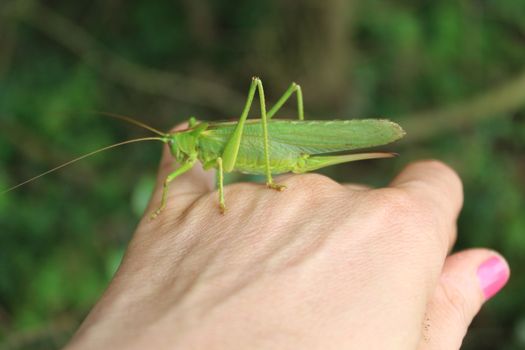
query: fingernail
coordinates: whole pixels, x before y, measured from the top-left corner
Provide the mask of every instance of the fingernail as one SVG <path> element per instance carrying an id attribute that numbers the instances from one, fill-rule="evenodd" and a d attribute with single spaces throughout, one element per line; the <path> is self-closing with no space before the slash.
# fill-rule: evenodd
<path id="1" fill-rule="evenodd" d="M 506 263 L 500 256 L 495 256 L 490 258 L 481 264 L 478 269 L 477 273 L 481 288 L 483 292 L 486 299 L 489 299 L 499 292 L 502 288 L 507 282 L 509 278 L 510 272 L 508 267 Z"/>

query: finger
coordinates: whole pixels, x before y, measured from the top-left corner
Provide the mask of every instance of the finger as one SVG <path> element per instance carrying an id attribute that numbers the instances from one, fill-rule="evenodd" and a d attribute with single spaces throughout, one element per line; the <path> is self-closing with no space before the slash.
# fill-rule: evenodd
<path id="1" fill-rule="evenodd" d="M 405 189 L 415 196 L 422 199 L 429 199 L 437 204 L 446 211 L 456 218 L 463 203 L 463 190 L 461 180 L 455 171 L 440 161 L 432 160 L 426 160 L 413 163 L 409 165 L 391 182 L 391 186 Z"/>
<path id="2" fill-rule="evenodd" d="M 372 189 L 368 186 L 360 184 L 351 183 L 349 184 L 343 184 L 344 187 L 352 191 L 366 191 Z M 288 173 L 287 174 L 279 175 L 274 178 L 277 184 L 278 183 L 284 183 L 289 179 L 293 177 L 300 176 L 302 175 L 298 174 L 300 175 L 296 174 Z M 316 174 L 314 173 L 309 173 L 312 174 Z"/>
<path id="3" fill-rule="evenodd" d="M 359 191 L 357 192 L 363 191 L 367 191 L 371 190 L 371 187 L 366 185 L 353 183 L 348 183 L 350 184 L 343 184 L 345 185 L 343 186 L 352 191 Z"/>
<path id="4" fill-rule="evenodd" d="M 441 162 L 433 160 L 414 162 L 409 165 L 391 182 L 390 186 L 405 190 L 421 207 L 434 214 L 433 216 L 442 226 L 442 232 L 448 234 L 447 241 L 450 249 L 456 238 L 456 221 L 463 203 L 463 190 L 461 181 L 457 173 L 448 166 Z"/>
<path id="5" fill-rule="evenodd" d="M 504 259 L 496 253 L 485 249 L 473 249 L 453 254 L 447 258 L 437 287 L 431 300 L 428 305 L 423 327 L 423 333 L 420 344 L 420 350 L 441 349 L 459 349 L 463 339 L 470 324 L 484 302 L 496 294 L 507 283 L 510 273 L 508 265 Z"/>
<path id="6" fill-rule="evenodd" d="M 170 183 L 170 195 L 185 194 L 195 194 L 199 195 L 214 190 L 214 181 L 215 171 L 205 171 L 200 162 L 196 162 L 192 169 L 178 177 Z M 180 166 L 176 161 L 174 157 L 171 153 L 168 145 L 166 145 L 163 150 L 163 154 L 161 160 L 157 179 L 156 192 L 161 192 L 165 178 Z M 172 130 L 175 131 L 182 130 L 187 128 L 187 123 L 179 125 Z"/>

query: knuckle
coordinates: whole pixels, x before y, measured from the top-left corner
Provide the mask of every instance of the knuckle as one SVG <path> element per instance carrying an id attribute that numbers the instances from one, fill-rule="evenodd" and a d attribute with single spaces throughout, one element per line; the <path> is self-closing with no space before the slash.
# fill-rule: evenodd
<path id="1" fill-rule="evenodd" d="M 444 316 L 452 320 L 456 320 L 461 325 L 465 326 L 469 324 L 471 318 L 469 310 L 469 300 L 461 288 L 453 282 L 446 281 L 439 284 L 437 297 L 435 306 L 441 309 L 446 316 Z"/>
<path id="2" fill-rule="evenodd" d="M 378 223 L 383 224 L 388 223 L 388 226 L 400 232 L 401 236 L 407 238 L 410 243 L 419 242 L 418 244 L 422 246 L 438 247 L 440 251 L 446 251 L 448 248 L 448 237 L 439 229 L 440 225 L 439 217 L 437 217 L 434 210 L 430 207 L 421 202 L 407 191 L 400 188 L 385 188 L 371 191 L 370 194 L 376 198 L 372 199 L 374 211 L 374 217 Z"/>
<path id="3" fill-rule="evenodd" d="M 310 174 L 293 175 L 285 181 L 288 182 L 290 186 L 299 186 L 309 188 L 316 192 L 319 191 L 328 190 L 341 187 L 341 185 L 335 181 L 328 177 L 320 174 L 314 173 L 308 173 Z"/>
<path id="4" fill-rule="evenodd" d="M 342 186 L 338 183 L 328 177 L 318 174 L 312 173 L 308 174 L 294 175 L 286 179 L 284 183 L 288 188 L 279 197 L 284 205 L 314 208 L 319 208 L 328 202 L 332 202 L 336 199 L 340 197 Z"/>
<path id="5" fill-rule="evenodd" d="M 404 219 L 409 216 L 420 210 L 409 193 L 402 189 L 394 188 L 385 188 L 383 189 L 375 190 L 370 192 L 370 195 L 375 196 L 372 200 L 377 211 L 382 212 L 389 219 Z"/>
<path id="6" fill-rule="evenodd" d="M 425 160 L 421 160 L 413 162 L 409 164 L 408 164 L 406 168 L 410 169 L 411 168 L 416 168 L 420 167 L 430 169 L 430 168 L 436 171 L 443 172 L 455 172 L 448 165 L 441 161 L 436 159 L 423 159 Z"/>
<path id="7" fill-rule="evenodd" d="M 417 162 L 408 166 L 416 166 L 425 167 L 428 171 L 433 173 L 435 176 L 439 177 L 450 190 L 462 194 L 463 192 L 463 185 L 460 177 L 456 171 L 451 167 L 445 163 L 439 160 L 434 159 L 430 159 Z"/>
<path id="8" fill-rule="evenodd" d="M 443 162 L 439 160 L 435 159 L 426 159 L 428 160 L 423 160 L 419 162 L 417 162 L 424 166 L 430 168 L 443 173 L 455 174 L 455 170 L 453 170 L 450 166 Z"/>
<path id="9" fill-rule="evenodd" d="M 461 181 L 459 176 L 455 170 L 451 167 L 445 163 L 439 160 L 432 159 L 426 161 L 428 166 L 443 174 L 447 175 L 447 177 L 451 179 L 450 180 L 455 182 L 461 185 Z"/>

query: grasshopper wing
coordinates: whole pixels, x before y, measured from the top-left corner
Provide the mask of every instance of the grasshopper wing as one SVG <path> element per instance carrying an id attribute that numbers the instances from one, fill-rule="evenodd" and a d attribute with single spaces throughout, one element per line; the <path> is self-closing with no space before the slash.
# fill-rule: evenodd
<path id="1" fill-rule="evenodd" d="M 308 121 L 286 120 L 272 120 L 268 122 L 269 145 L 272 157 L 288 154 L 294 156 L 298 154 L 316 154 L 352 150 L 382 145 L 398 140 L 405 135 L 404 130 L 396 123 L 383 119 L 364 119 L 321 121 Z M 224 123 L 212 123 L 203 135 L 207 142 L 213 144 L 214 148 L 221 149 L 229 138 L 237 123 L 231 122 Z M 251 119 L 245 125 L 240 148 L 254 150 L 261 147 L 263 143 L 261 119 Z"/>
<path id="2" fill-rule="evenodd" d="M 405 133 L 399 125 L 393 122 L 382 119 L 355 119 L 353 120 L 313 121 L 273 121 L 268 126 L 270 142 L 282 144 L 301 149 L 302 153 L 313 154 L 352 150 L 382 145 L 395 141 L 403 137 Z"/>
<path id="3" fill-rule="evenodd" d="M 299 160 L 307 156 L 319 154 L 352 150 L 382 145 L 398 140 L 405 134 L 402 128 L 397 124 L 387 120 L 380 119 L 309 121 L 285 120 L 272 120 L 268 122 L 270 164 L 273 174 L 297 170 Z M 253 119 L 246 122 L 243 132 L 235 168 L 238 171 L 254 174 L 264 174 L 265 155 L 261 119 Z M 204 165 L 213 166 L 217 158 L 223 154 L 224 149 L 236 126 L 236 122 L 225 122 L 223 123 L 210 123 L 207 129 L 200 134 L 199 145 L 199 156 Z M 304 164 L 308 168 L 317 168 L 325 166 L 329 163 L 338 164 L 347 158 L 328 159 L 312 158 L 309 164 Z M 374 154 L 373 158 L 380 157 Z"/>
<path id="4" fill-rule="evenodd" d="M 272 120 L 268 122 L 269 149 L 272 172 L 277 173 L 291 171 L 296 167 L 298 160 L 306 155 L 311 155 L 352 150 L 382 145 L 392 142 L 400 138 L 405 134 L 402 128 L 395 123 L 380 119 L 363 119 L 361 120 L 306 121 L 286 120 Z M 264 145 L 262 133 L 262 127 L 260 119 L 253 119 L 246 122 L 243 133 L 236 165 L 237 170 L 249 173 L 264 173 Z M 210 123 L 208 129 L 202 132 L 199 142 L 199 157 L 204 164 L 214 164 L 215 160 L 222 155 L 225 146 L 235 128 L 236 122 L 225 122 L 223 123 Z M 316 162 L 325 163 L 326 159 L 316 159 Z M 336 162 L 332 158 L 329 162 Z"/>

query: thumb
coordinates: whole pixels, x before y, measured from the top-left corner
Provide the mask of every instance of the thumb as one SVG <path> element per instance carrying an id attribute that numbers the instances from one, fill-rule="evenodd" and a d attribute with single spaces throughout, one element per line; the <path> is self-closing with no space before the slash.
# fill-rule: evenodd
<path id="1" fill-rule="evenodd" d="M 444 349 L 448 350 L 459 349 L 470 324 L 484 302 L 496 294 L 506 283 L 510 275 L 510 271 L 507 262 L 497 253 L 484 249 L 472 249 L 453 254 L 446 259 L 442 274 L 435 291 L 428 305 L 423 327 L 423 333 L 419 349 L 423 350 L 436 349 Z"/>

